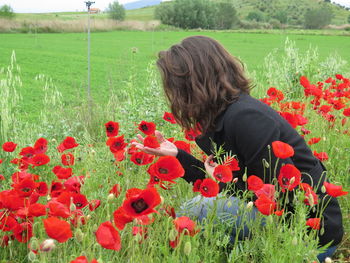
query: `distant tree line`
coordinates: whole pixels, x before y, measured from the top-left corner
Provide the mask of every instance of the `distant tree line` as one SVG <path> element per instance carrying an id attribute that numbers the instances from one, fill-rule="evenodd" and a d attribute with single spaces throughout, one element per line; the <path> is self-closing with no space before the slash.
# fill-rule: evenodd
<path id="1" fill-rule="evenodd" d="M 207 29 L 231 29 L 238 21 L 237 13 L 231 1 L 222 1 L 220 2 L 208 0 L 175 0 L 170 2 L 164 2 L 157 6 L 155 13 L 155 17 L 160 20 L 163 24 L 170 25 L 186 29 L 200 28 Z"/>
<path id="2" fill-rule="evenodd" d="M 123 5 L 119 4 L 119 2 L 117 1 L 113 1 L 115 2 L 109 3 L 107 10 L 106 8 L 106 11 L 111 19 L 118 20 L 116 21 L 121 21 L 125 19 L 125 9 Z"/>
<path id="3" fill-rule="evenodd" d="M 4 5 L 0 7 L 0 17 L 7 18 L 12 18 L 16 15 L 15 14 L 12 8 L 10 8 L 12 7 L 8 5 Z"/>

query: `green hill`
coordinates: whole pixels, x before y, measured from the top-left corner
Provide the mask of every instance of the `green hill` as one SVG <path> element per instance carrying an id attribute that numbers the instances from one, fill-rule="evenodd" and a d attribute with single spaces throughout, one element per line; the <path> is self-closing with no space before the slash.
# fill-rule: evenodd
<path id="1" fill-rule="evenodd" d="M 347 23 L 348 16 L 350 15 L 350 11 L 349 11 L 334 4 L 329 3 L 322 0 L 234 0 L 234 4 L 237 10 L 238 14 L 241 19 L 245 19 L 250 12 L 256 11 L 260 11 L 264 14 L 270 17 L 274 16 L 279 12 L 285 12 L 288 18 L 288 23 L 296 23 L 304 20 L 304 15 L 308 10 L 325 6 L 329 6 L 332 10 L 334 16 L 332 20 L 332 24 L 339 25 Z"/>
<path id="2" fill-rule="evenodd" d="M 261 12 L 265 18 L 269 19 L 281 15 L 286 15 L 288 24 L 303 24 L 305 13 L 309 10 L 321 7 L 328 7 L 332 10 L 333 16 L 331 24 L 338 25 L 347 24 L 350 11 L 339 6 L 323 0 L 232 0 L 238 15 L 241 20 L 245 20 L 250 12 Z M 136 18 L 138 13 L 142 14 L 142 20 L 150 20 L 154 19 L 153 13 L 156 7 L 156 6 L 151 7 L 127 11 L 127 19 L 133 16 Z M 161 4 L 164 5 L 171 4 L 171 2 L 166 2 Z M 213 0 L 218 2 L 223 0 Z"/>

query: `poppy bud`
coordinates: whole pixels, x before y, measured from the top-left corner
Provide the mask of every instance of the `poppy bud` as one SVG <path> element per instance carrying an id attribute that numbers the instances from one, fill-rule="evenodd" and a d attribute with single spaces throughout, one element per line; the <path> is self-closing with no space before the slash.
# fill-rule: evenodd
<path id="1" fill-rule="evenodd" d="M 188 256 L 190 255 L 191 251 L 191 243 L 188 241 L 187 241 L 184 246 L 184 254 Z"/>
<path id="2" fill-rule="evenodd" d="M 321 188 L 321 192 L 324 193 L 326 193 L 326 187 L 323 185 Z"/>
<path id="3" fill-rule="evenodd" d="M 232 202 L 230 201 L 229 200 L 226 204 L 226 205 L 229 209 L 232 205 Z"/>
<path id="4" fill-rule="evenodd" d="M 76 209 L 76 205 L 72 202 L 70 205 L 70 211 L 75 211 Z"/>
<path id="5" fill-rule="evenodd" d="M 173 240 L 174 242 L 176 238 L 178 233 L 177 232 L 175 229 L 171 229 L 169 233 L 169 240 L 173 242 Z"/>
<path id="6" fill-rule="evenodd" d="M 161 195 L 160 197 L 161 201 L 160 204 L 161 206 L 164 202 L 164 199 Z"/>
<path id="7" fill-rule="evenodd" d="M 75 237 L 77 241 L 81 243 L 83 241 L 84 235 L 81 229 L 79 227 L 75 232 Z"/>
<path id="8" fill-rule="evenodd" d="M 324 235 L 325 231 L 324 227 L 323 226 L 320 230 L 320 234 L 321 236 Z"/>
<path id="9" fill-rule="evenodd" d="M 115 200 L 115 195 L 112 193 L 108 195 L 107 200 L 109 203 L 113 202 L 114 198 Z"/>
<path id="10" fill-rule="evenodd" d="M 250 210 L 253 206 L 253 202 L 251 201 L 247 203 L 246 208 Z"/>
<path id="11" fill-rule="evenodd" d="M 30 242 L 30 249 L 33 250 L 38 250 L 39 248 L 39 244 L 37 238 L 33 237 Z"/>
<path id="12" fill-rule="evenodd" d="M 292 177 L 289 182 L 289 185 L 292 185 L 295 181 L 295 177 Z"/>
<path id="13" fill-rule="evenodd" d="M 55 248 L 55 243 L 54 239 L 47 239 L 43 241 L 40 246 L 40 250 L 45 252 L 49 252 L 53 249 Z"/>
<path id="14" fill-rule="evenodd" d="M 32 251 L 31 250 L 28 254 L 28 257 L 29 261 L 35 261 L 36 260 L 36 256 L 34 252 Z"/>
<path id="15" fill-rule="evenodd" d="M 268 169 L 270 167 L 269 163 L 265 160 L 267 159 L 264 159 L 262 160 L 264 167 Z"/>
<path id="16" fill-rule="evenodd" d="M 326 257 L 325 259 L 325 263 L 332 263 L 333 262 L 331 258 L 330 257 Z"/>
<path id="17" fill-rule="evenodd" d="M 236 179 L 235 177 L 232 181 L 232 183 L 236 183 L 238 180 L 237 176 Z"/>
<path id="18" fill-rule="evenodd" d="M 247 180 L 247 174 L 245 173 L 242 178 L 242 179 L 245 183 Z"/>
<path id="19" fill-rule="evenodd" d="M 292 245 L 297 246 L 298 242 L 297 238 L 296 237 L 295 235 L 292 240 Z"/>
<path id="20" fill-rule="evenodd" d="M 311 207 L 314 205 L 314 198 L 312 194 L 310 193 L 307 197 L 307 199 Z"/>

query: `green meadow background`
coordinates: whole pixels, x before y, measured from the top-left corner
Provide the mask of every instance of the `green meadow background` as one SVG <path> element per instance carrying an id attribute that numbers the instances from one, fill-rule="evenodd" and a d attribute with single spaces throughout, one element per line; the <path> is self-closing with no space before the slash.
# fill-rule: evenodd
<path id="1" fill-rule="evenodd" d="M 214 38 L 224 45 L 231 53 L 245 63 L 248 71 L 263 71 L 264 58 L 275 49 L 275 56 L 283 57 L 286 38 L 294 42 L 302 57 L 310 47 L 318 51 L 320 61 L 337 54 L 345 60 L 350 62 L 350 37 L 333 35 L 313 35 L 290 33 L 279 31 L 267 34 L 260 33 L 206 32 L 132 31 L 115 31 L 111 32 L 91 33 L 91 93 L 94 100 L 98 103 L 102 103 L 110 97 L 110 92 L 116 89 L 125 89 L 125 83 L 132 76 L 136 86 L 143 85 L 146 77 L 148 65 L 156 60 L 158 51 L 169 48 L 173 44 L 180 42 L 183 38 L 193 35 L 205 35 Z M 12 52 L 15 52 L 18 65 L 20 66 L 23 85 L 23 95 L 25 99 L 18 109 L 30 119 L 35 119 L 37 110 L 41 108 L 42 97 L 40 92 L 40 88 L 35 81 L 35 76 L 43 74 L 51 78 L 63 96 L 64 104 L 76 106 L 86 94 L 87 78 L 87 33 L 61 33 L 59 34 L 0 34 L 0 68 L 9 65 Z"/>

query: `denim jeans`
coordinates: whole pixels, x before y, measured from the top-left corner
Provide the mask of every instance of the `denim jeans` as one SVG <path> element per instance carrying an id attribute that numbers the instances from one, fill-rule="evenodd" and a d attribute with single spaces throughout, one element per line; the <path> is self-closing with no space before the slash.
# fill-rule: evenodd
<path id="1" fill-rule="evenodd" d="M 224 223 L 229 223 L 232 227 L 232 231 L 230 237 L 232 244 L 235 239 L 242 240 L 250 236 L 250 233 L 246 223 L 255 220 L 258 210 L 253 206 L 250 210 L 244 209 L 244 215 L 239 215 L 240 209 L 243 205 L 245 208 L 247 204 L 238 198 L 234 197 L 229 197 L 229 198 L 219 194 L 217 197 L 207 198 L 199 195 L 184 203 L 180 208 L 180 210 L 177 216 L 187 216 L 193 219 L 197 219 L 200 223 L 209 215 L 215 211 L 217 219 Z M 337 247 L 338 246 L 332 246 L 325 251 L 319 254 L 317 257 L 320 262 L 324 261 L 326 257 L 331 257 L 334 253 Z M 265 225 L 264 220 L 259 225 Z"/>
<path id="2" fill-rule="evenodd" d="M 227 198 L 219 194 L 217 197 L 206 198 L 199 195 L 190 200 L 186 202 L 180 207 L 180 211 L 181 212 L 177 213 L 177 217 L 185 215 L 193 219 L 197 219 L 200 223 L 205 219 L 211 214 L 215 211 L 216 213 L 216 218 L 223 223 L 230 224 L 232 231 L 230 235 L 232 243 L 238 235 L 238 240 L 243 240 L 248 237 L 249 237 L 250 233 L 248 228 L 246 222 L 255 220 L 258 210 L 253 206 L 248 212 L 248 209 L 241 208 L 241 213 L 244 209 L 244 215 L 240 214 L 239 208 L 247 205 L 238 198 L 234 197 Z"/>

